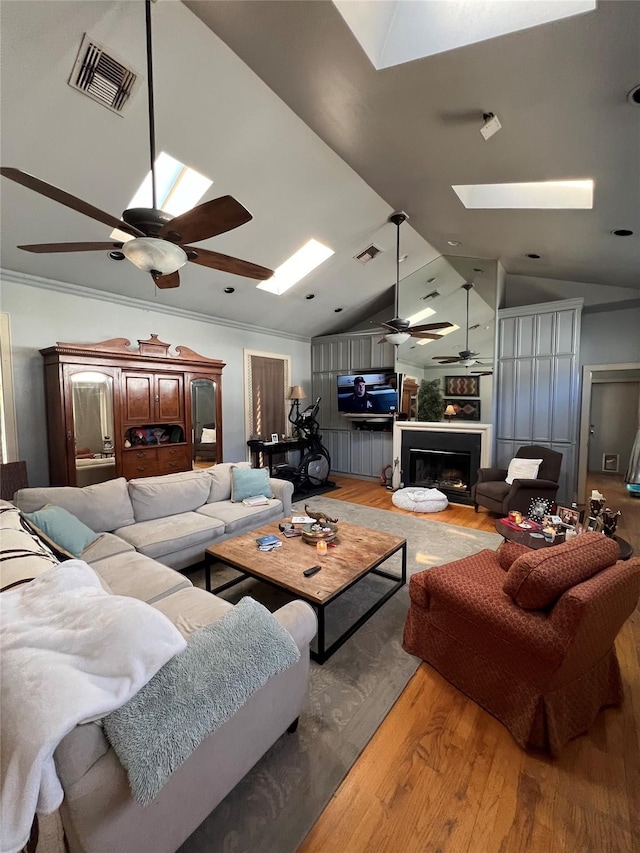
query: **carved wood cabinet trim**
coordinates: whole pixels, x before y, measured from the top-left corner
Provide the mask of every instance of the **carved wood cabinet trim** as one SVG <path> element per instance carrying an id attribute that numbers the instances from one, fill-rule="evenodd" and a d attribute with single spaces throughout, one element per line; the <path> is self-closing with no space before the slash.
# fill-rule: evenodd
<path id="1" fill-rule="evenodd" d="M 217 461 L 222 461 L 222 372 L 225 365 L 222 361 L 203 356 L 186 346 L 175 347 L 176 355 L 170 353 L 170 345 L 153 334 L 146 340 L 139 340 L 135 349 L 127 338 L 115 338 L 100 342 L 78 344 L 63 342 L 41 350 L 44 366 L 50 481 L 52 485 L 78 485 L 72 376 L 82 371 L 96 371 L 111 378 L 113 394 L 113 450 L 113 477 L 135 478 L 191 470 L 193 457 L 191 384 L 194 379 L 209 379 L 215 383 L 215 420 Z M 124 446 L 131 429 L 165 425 L 175 429 L 169 443 Z"/>

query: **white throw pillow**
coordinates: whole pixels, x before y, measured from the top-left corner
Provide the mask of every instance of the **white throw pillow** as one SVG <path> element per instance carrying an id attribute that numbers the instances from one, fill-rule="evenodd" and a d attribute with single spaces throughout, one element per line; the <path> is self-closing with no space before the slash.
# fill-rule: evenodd
<path id="1" fill-rule="evenodd" d="M 216 428 L 202 428 L 201 443 L 216 443 Z"/>
<path id="2" fill-rule="evenodd" d="M 507 475 L 505 479 L 506 483 L 512 484 L 515 479 L 536 479 L 539 467 L 543 460 L 541 459 L 513 458 L 509 464 Z"/>

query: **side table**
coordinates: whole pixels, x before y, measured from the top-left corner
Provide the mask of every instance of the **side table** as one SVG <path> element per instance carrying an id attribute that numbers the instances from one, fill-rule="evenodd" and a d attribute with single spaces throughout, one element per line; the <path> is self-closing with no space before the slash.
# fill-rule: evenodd
<path id="1" fill-rule="evenodd" d="M 547 542 L 543 538 L 533 537 L 528 530 L 514 528 L 503 519 L 498 519 L 495 523 L 495 529 L 505 540 L 512 541 L 535 550 L 546 547 L 553 547 L 561 542 Z M 620 560 L 629 560 L 633 554 L 633 549 L 629 542 L 614 534 L 612 538 L 618 543 L 620 550 Z"/>

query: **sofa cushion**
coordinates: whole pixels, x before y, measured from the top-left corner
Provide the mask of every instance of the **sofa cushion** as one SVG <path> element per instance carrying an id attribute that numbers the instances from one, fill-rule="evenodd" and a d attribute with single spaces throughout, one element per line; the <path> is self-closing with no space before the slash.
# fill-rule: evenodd
<path id="1" fill-rule="evenodd" d="M 508 572 L 512 564 L 519 557 L 530 552 L 530 549 L 525 546 L 518 543 L 505 540 L 499 547 L 497 551 L 498 560 L 499 564 L 504 571 Z"/>
<path id="2" fill-rule="evenodd" d="M 20 489 L 14 497 L 14 502 L 22 511 L 27 513 L 36 511 L 49 504 L 61 507 L 68 511 L 96 533 L 111 531 L 123 526 L 133 524 L 135 520 L 125 478 L 118 478 L 81 488 L 68 486 L 60 487 L 41 487 Z"/>
<path id="3" fill-rule="evenodd" d="M 224 524 L 225 534 L 233 534 L 268 523 L 272 519 L 281 517 L 282 503 L 276 499 L 270 499 L 267 505 L 251 507 L 229 501 L 219 501 L 213 504 L 207 504 L 196 511 L 198 513 L 212 519 L 217 519 Z"/>
<path id="4" fill-rule="evenodd" d="M 0 564 L 0 591 L 11 588 L 30 581 L 59 564 L 58 559 L 38 536 L 28 529 L 18 509 L 9 502 L 0 501 L 0 546 L 2 553 Z"/>
<path id="5" fill-rule="evenodd" d="M 101 560 L 110 557 L 120 554 L 135 551 L 134 547 L 129 543 L 114 534 L 108 533 L 104 533 L 84 550 L 82 554 L 82 559 L 93 566 Z"/>
<path id="6" fill-rule="evenodd" d="M 233 467 L 242 468 L 250 468 L 250 462 L 237 462 L 235 463 L 220 463 L 205 470 L 205 474 L 209 477 L 210 487 L 210 492 L 206 503 L 229 500 L 231 496 L 231 470 Z"/>
<path id="7" fill-rule="evenodd" d="M 273 494 L 269 482 L 269 470 L 265 468 L 249 468 L 237 466 L 233 466 L 231 470 L 231 498 L 232 502 L 237 503 L 251 497 L 260 496 L 267 498 L 272 498 Z"/>
<path id="8" fill-rule="evenodd" d="M 149 557 L 158 559 L 168 554 L 194 546 L 205 546 L 224 533 L 224 525 L 222 521 L 194 512 L 188 512 L 138 523 L 127 527 L 119 528 L 115 533 L 135 547 L 137 551 Z"/>
<path id="9" fill-rule="evenodd" d="M 155 602 L 153 606 L 167 616 L 185 638 L 198 629 L 218 621 L 224 615 L 232 609 L 234 605 L 219 597 L 196 587 L 191 587 L 180 590 L 169 596 Z"/>
<path id="10" fill-rule="evenodd" d="M 559 545 L 528 552 L 517 558 L 508 570 L 502 590 L 524 609 L 541 609 L 551 606 L 566 590 L 588 579 L 600 571 L 614 564 L 619 556 L 619 547 L 617 543 L 599 533 L 585 533 L 569 541 Z"/>
<path id="11" fill-rule="evenodd" d="M 210 480 L 205 471 L 189 471 L 173 474 L 130 480 L 128 484 L 129 494 L 136 522 L 143 522 L 156 519 L 160 519 L 194 510 L 206 502 L 210 491 Z"/>
<path id="12" fill-rule="evenodd" d="M 132 597 L 152 604 L 178 591 L 192 586 L 191 581 L 185 576 L 135 551 L 131 551 L 102 559 L 92 567 L 101 580 L 105 581 L 113 594 Z"/>
<path id="13" fill-rule="evenodd" d="M 25 513 L 25 517 L 32 528 L 42 538 L 55 550 L 59 551 L 68 558 L 81 558 L 84 550 L 99 538 L 99 534 L 92 530 L 64 508 L 52 505 L 48 505 L 32 513 Z"/>

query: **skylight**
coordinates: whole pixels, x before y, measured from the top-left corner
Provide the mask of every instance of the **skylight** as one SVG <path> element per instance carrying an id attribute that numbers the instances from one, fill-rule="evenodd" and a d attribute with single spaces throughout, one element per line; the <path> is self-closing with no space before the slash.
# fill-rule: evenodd
<path id="1" fill-rule="evenodd" d="M 161 152 L 155 162 L 157 204 L 160 209 L 174 216 L 180 215 L 195 206 L 214 182 L 165 153 Z M 138 207 L 152 207 L 152 175 L 150 170 L 126 208 L 128 209 Z M 125 242 L 133 237 L 117 229 L 110 234 L 111 238 Z"/>
<path id="2" fill-rule="evenodd" d="M 498 0 L 467 0 L 463 2 L 445 2 L 441 0 L 386 0 L 332 0 L 373 65 L 378 70 L 544 24 L 556 20 L 592 11 L 596 8 L 596 0 L 537 0 L 533 2 L 502 2 Z"/>
<path id="3" fill-rule="evenodd" d="M 437 334 L 442 336 L 447 335 L 451 333 L 460 329 L 460 325 L 453 324 L 453 325 L 444 329 L 436 330 Z M 433 339 L 424 338 L 416 341 L 418 345 L 422 346 L 433 342 Z"/>
<path id="4" fill-rule="evenodd" d="M 427 307 L 414 314 L 407 318 L 408 321 L 412 326 L 436 313 L 434 309 Z"/>
<path id="5" fill-rule="evenodd" d="M 593 209 L 593 179 L 586 180 L 552 181 L 517 183 L 471 185 L 452 185 L 453 189 L 467 209 Z"/>
<path id="6" fill-rule="evenodd" d="M 305 245 L 275 270 L 274 275 L 266 281 L 259 283 L 257 287 L 268 291 L 277 295 L 281 295 L 298 282 L 318 266 L 334 254 L 334 251 L 314 239 L 310 239 Z"/>

